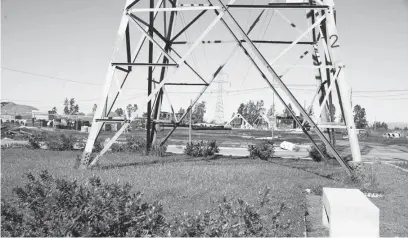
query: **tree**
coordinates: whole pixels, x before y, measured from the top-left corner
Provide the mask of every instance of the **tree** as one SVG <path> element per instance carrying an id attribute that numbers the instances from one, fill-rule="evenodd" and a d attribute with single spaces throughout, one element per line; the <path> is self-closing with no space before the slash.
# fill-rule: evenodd
<path id="1" fill-rule="evenodd" d="M 92 113 L 95 113 L 97 108 L 97 104 L 94 104 L 92 108 Z"/>
<path id="2" fill-rule="evenodd" d="M 267 113 L 267 116 L 270 117 L 274 116 L 276 111 L 275 108 L 275 104 L 272 104 Z"/>
<path id="3" fill-rule="evenodd" d="M 121 108 L 117 108 L 115 111 L 115 113 L 119 116 L 123 116 L 124 114 L 124 110 Z"/>
<path id="4" fill-rule="evenodd" d="M 64 114 L 67 115 L 70 113 L 69 108 L 69 101 L 67 97 L 64 102 Z"/>
<path id="5" fill-rule="evenodd" d="M 77 104 L 75 104 L 75 99 L 73 98 L 72 97 L 69 101 L 67 97 L 64 101 L 64 114 L 69 115 L 75 115 L 79 113 L 79 105 Z"/>
<path id="6" fill-rule="evenodd" d="M 54 106 L 51 110 L 52 112 L 56 114 L 57 112 L 57 108 L 55 107 Z"/>
<path id="7" fill-rule="evenodd" d="M 178 113 L 183 115 L 185 113 L 185 109 L 184 109 L 181 107 L 178 112 Z"/>
<path id="8" fill-rule="evenodd" d="M 289 108 L 285 108 L 283 111 L 283 117 L 292 117 L 291 111 L 292 112 L 295 114 L 293 110 L 292 106 L 289 102 L 288 107 Z M 281 123 L 289 125 L 292 124 L 292 120 L 285 119 L 281 121 L 283 122 Z"/>
<path id="9" fill-rule="evenodd" d="M 72 115 L 75 115 L 79 113 L 79 107 L 77 103 L 74 107 L 73 105 L 73 108 L 71 112 Z"/>
<path id="10" fill-rule="evenodd" d="M 366 119 L 366 113 L 365 108 L 363 108 L 359 105 L 355 105 L 353 112 L 354 113 L 353 118 L 354 118 L 354 122 L 355 124 L 357 129 L 363 129 L 367 127 L 368 123 L 368 122 Z"/>
<path id="11" fill-rule="evenodd" d="M 245 104 L 243 103 L 241 103 L 237 111 L 239 114 L 243 115 L 244 114 Z"/>
<path id="12" fill-rule="evenodd" d="M 206 103 L 207 102 L 203 101 L 199 103 L 195 105 L 195 106 L 192 113 L 192 121 L 195 123 L 199 123 L 204 122 L 204 115 L 206 112 Z"/>
<path id="13" fill-rule="evenodd" d="M 291 112 L 294 112 L 291 104 L 289 102 L 288 107 L 289 108 L 285 108 L 283 112 L 283 116 L 288 117 L 292 116 Z"/>
<path id="14" fill-rule="evenodd" d="M 264 107 L 264 101 L 262 100 L 255 102 L 251 100 L 246 103 L 247 104 L 241 103 L 237 111 L 240 114 L 252 125 L 259 116 L 264 114 L 266 110 Z"/>
<path id="15" fill-rule="evenodd" d="M 69 114 L 74 115 L 78 113 L 79 112 L 79 108 L 78 104 L 75 104 L 75 99 L 73 98 L 71 98 L 69 102 Z"/>
<path id="16" fill-rule="evenodd" d="M 130 104 L 128 104 L 127 108 L 126 106 L 126 110 L 129 116 L 130 114 L 131 116 L 132 112 L 136 112 L 138 109 L 138 108 L 137 104 L 134 104 L 133 106 Z"/>
<path id="17" fill-rule="evenodd" d="M 374 122 L 373 125 L 373 129 L 376 130 L 388 130 L 388 125 L 384 122 Z"/>

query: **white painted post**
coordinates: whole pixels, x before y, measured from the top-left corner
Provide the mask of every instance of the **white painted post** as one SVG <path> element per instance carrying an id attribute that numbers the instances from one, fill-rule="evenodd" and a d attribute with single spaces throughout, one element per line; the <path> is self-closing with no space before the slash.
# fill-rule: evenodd
<path id="1" fill-rule="evenodd" d="M 192 126 L 191 128 L 192 122 L 192 107 L 191 109 L 192 105 L 192 99 L 190 102 L 190 106 L 191 110 L 190 108 L 189 121 L 189 144 L 191 144 L 191 132 Z"/>
<path id="2" fill-rule="evenodd" d="M 361 153 L 354 121 L 352 109 L 350 100 L 349 96 L 349 87 L 345 81 L 344 72 L 344 67 L 339 73 L 337 81 L 339 88 L 340 96 L 342 99 L 342 105 L 344 113 L 345 122 L 347 127 L 348 134 L 353 162 L 361 162 Z M 338 60 L 335 56 L 338 56 L 340 53 L 340 45 L 338 39 L 338 35 L 334 17 L 334 5 L 332 0 L 323 0 L 324 3 L 330 6 L 329 10 L 326 11 L 326 22 L 328 38 L 328 50 L 331 57 L 332 62 L 336 67 L 341 66 L 341 62 L 335 61 Z"/>

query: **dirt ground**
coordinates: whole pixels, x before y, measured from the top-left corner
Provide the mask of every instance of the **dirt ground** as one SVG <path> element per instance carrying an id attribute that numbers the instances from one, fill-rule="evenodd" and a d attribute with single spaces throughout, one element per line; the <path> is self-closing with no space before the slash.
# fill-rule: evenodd
<path id="1" fill-rule="evenodd" d="M 376 135 L 360 140 L 360 146 L 363 162 L 381 162 L 390 163 L 399 162 L 408 160 L 408 138 L 392 139 L 385 139 L 378 135 Z M 241 148 L 242 151 L 250 144 L 255 144 L 260 143 L 263 139 L 272 137 L 272 131 L 235 129 L 231 130 L 207 131 L 192 130 L 192 141 L 209 140 L 216 140 L 219 147 L 230 148 Z M 293 131 L 274 131 L 273 138 L 277 147 L 282 141 L 288 141 L 306 147 L 313 145 L 308 138 L 301 132 Z M 189 133 L 187 128 L 179 127 L 168 140 L 167 144 L 173 146 L 178 146 L 185 145 L 188 141 Z M 351 153 L 348 140 L 342 138 L 341 134 L 336 134 L 336 148 L 340 154 L 347 159 L 351 159 Z M 146 132 L 142 130 L 126 132 L 119 137 L 119 141 L 125 141 L 126 137 L 132 135 L 144 137 Z M 88 134 L 76 131 L 68 130 L 57 130 L 57 132 L 67 134 L 72 134 L 76 136 L 86 138 Z M 171 129 L 166 128 L 158 133 L 158 139 L 162 141 Z M 103 132 L 99 135 L 102 139 L 111 138 L 115 132 Z M 311 136 L 319 143 L 321 143 L 319 138 L 315 133 L 311 132 Z M 305 155 L 304 151 L 301 151 L 298 156 L 303 158 Z M 2 145 L 6 143 L 11 143 L 2 139 Z M 47 131 L 52 131 L 52 129 L 46 128 L 41 129 Z M 297 156 L 296 152 L 293 156 Z"/>

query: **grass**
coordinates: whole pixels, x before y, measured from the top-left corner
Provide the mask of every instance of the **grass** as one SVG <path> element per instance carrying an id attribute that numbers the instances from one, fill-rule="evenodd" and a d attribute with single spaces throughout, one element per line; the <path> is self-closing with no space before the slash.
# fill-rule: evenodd
<path id="1" fill-rule="evenodd" d="M 408 169 L 408 162 L 403 162 L 399 163 L 396 163 L 394 164 L 400 167 L 406 169 Z"/>
<path id="2" fill-rule="evenodd" d="M 225 196 L 232 198 L 242 198 L 250 203 L 254 203 L 259 191 L 263 191 L 268 186 L 271 190 L 272 200 L 278 205 L 283 201 L 287 208 L 284 213 L 282 219 L 291 221 L 289 233 L 294 236 L 301 236 L 304 228 L 303 219 L 306 210 L 305 199 L 303 191 L 315 184 L 323 186 L 343 186 L 339 183 L 310 173 L 258 160 L 242 159 L 230 159 L 224 158 L 208 160 L 197 158 L 193 159 L 185 156 L 174 156 L 161 158 L 157 157 L 144 157 L 127 154 L 109 154 L 105 156 L 99 167 L 93 170 L 82 171 L 73 169 L 75 157 L 79 152 L 56 152 L 39 150 L 19 149 L 2 150 L 2 198 L 12 198 L 12 188 L 22 185 L 22 176 L 28 172 L 37 173 L 42 170 L 46 169 L 55 176 L 83 181 L 94 174 L 100 176 L 102 181 L 113 182 L 118 180 L 131 183 L 134 190 L 143 192 L 146 200 L 161 200 L 169 214 L 184 212 L 194 212 L 198 210 L 202 211 L 213 206 L 213 202 L 218 200 Z"/>
<path id="3" fill-rule="evenodd" d="M 100 176 L 103 182 L 128 182 L 133 186 L 133 190 L 143 192 L 145 200 L 161 200 L 169 216 L 176 213 L 202 211 L 214 206 L 213 202 L 218 200 L 225 196 L 232 198 L 241 198 L 253 204 L 259 192 L 267 187 L 271 189 L 272 200 L 278 205 L 283 201 L 287 207 L 282 218 L 291 221 L 290 234 L 294 236 L 303 236 L 304 223 L 303 218 L 306 211 L 306 203 L 304 191 L 307 187 L 318 194 L 322 187 L 353 187 L 353 184 L 345 183 L 343 169 L 335 163 L 319 163 L 303 160 L 280 160 L 276 159 L 269 161 L 227 158 L 220 157 L 215 159 L 193 158 L 185 156 L 149 157 L 123 153 L 107 154 L 101 161 L 100 165 L 92 170 L 74 170 L 75 157 L 81 152 L 69 151 L 58 152 L 20 148 L 14 148 L 1 151 L 1 186 L 2 198 L 12 198 L 12 188 L 23 185 L 23 175 L 29 172 L 36 173 L 46 169 L 52 174 L 59 177 L 84 181 L 94 174 Z M 380 164 L 375 164 L 374 169 L 379 185 L 385 196 L 381 198 L 371 198 L 372 202 L 380 208 L 380 222 L 381 236 L 406 236 L 408 232 L 407 218 L 408 205 L 407 201 L 408 187 L 406 183 L 408 175 L 402 171 Z"/>
<path id="4" fill-rule="evenodd" d="M 381 164 L 375 164 L 371 165 L 368 165 L 375 177 L 378 183 L 378 187 L 368 192 L 379 192 L 384 193 L 384 197 L 378 198 L 369 198 L 380 210 L 380 236 L 399 236 L 406 237 L 408 234 L 408 225 L 406 222 L 408 218 L 408 203 L 406 202 L 408 198 L 408 187 L 406 183 L 408 177 L 407 173 L 391 167 Z M 345 187 L 362 189 L 351 182 L 342 175 L 343 171 L 340 167 L 332 163 L 315 163 L 311 161 L 303 160 L 273 160 L 272 162 L 286 167 L 309 172 L 325 178 L 340 182 Z M 319 187 L 310 187 L 318 192 L 320 185 L 316 184 Z"/>

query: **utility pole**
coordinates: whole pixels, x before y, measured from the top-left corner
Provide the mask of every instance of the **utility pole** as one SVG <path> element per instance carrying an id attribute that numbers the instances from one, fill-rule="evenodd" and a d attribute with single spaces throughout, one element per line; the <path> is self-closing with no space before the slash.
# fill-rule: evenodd
<path id="1" fill-rule="evenodd" d="M 192 121 L 192 100 L 190 100 L 190 108 L 189 123 L 189 144 L 191 144 L 191 133 L 192 125 L 191 127 Z"/>

